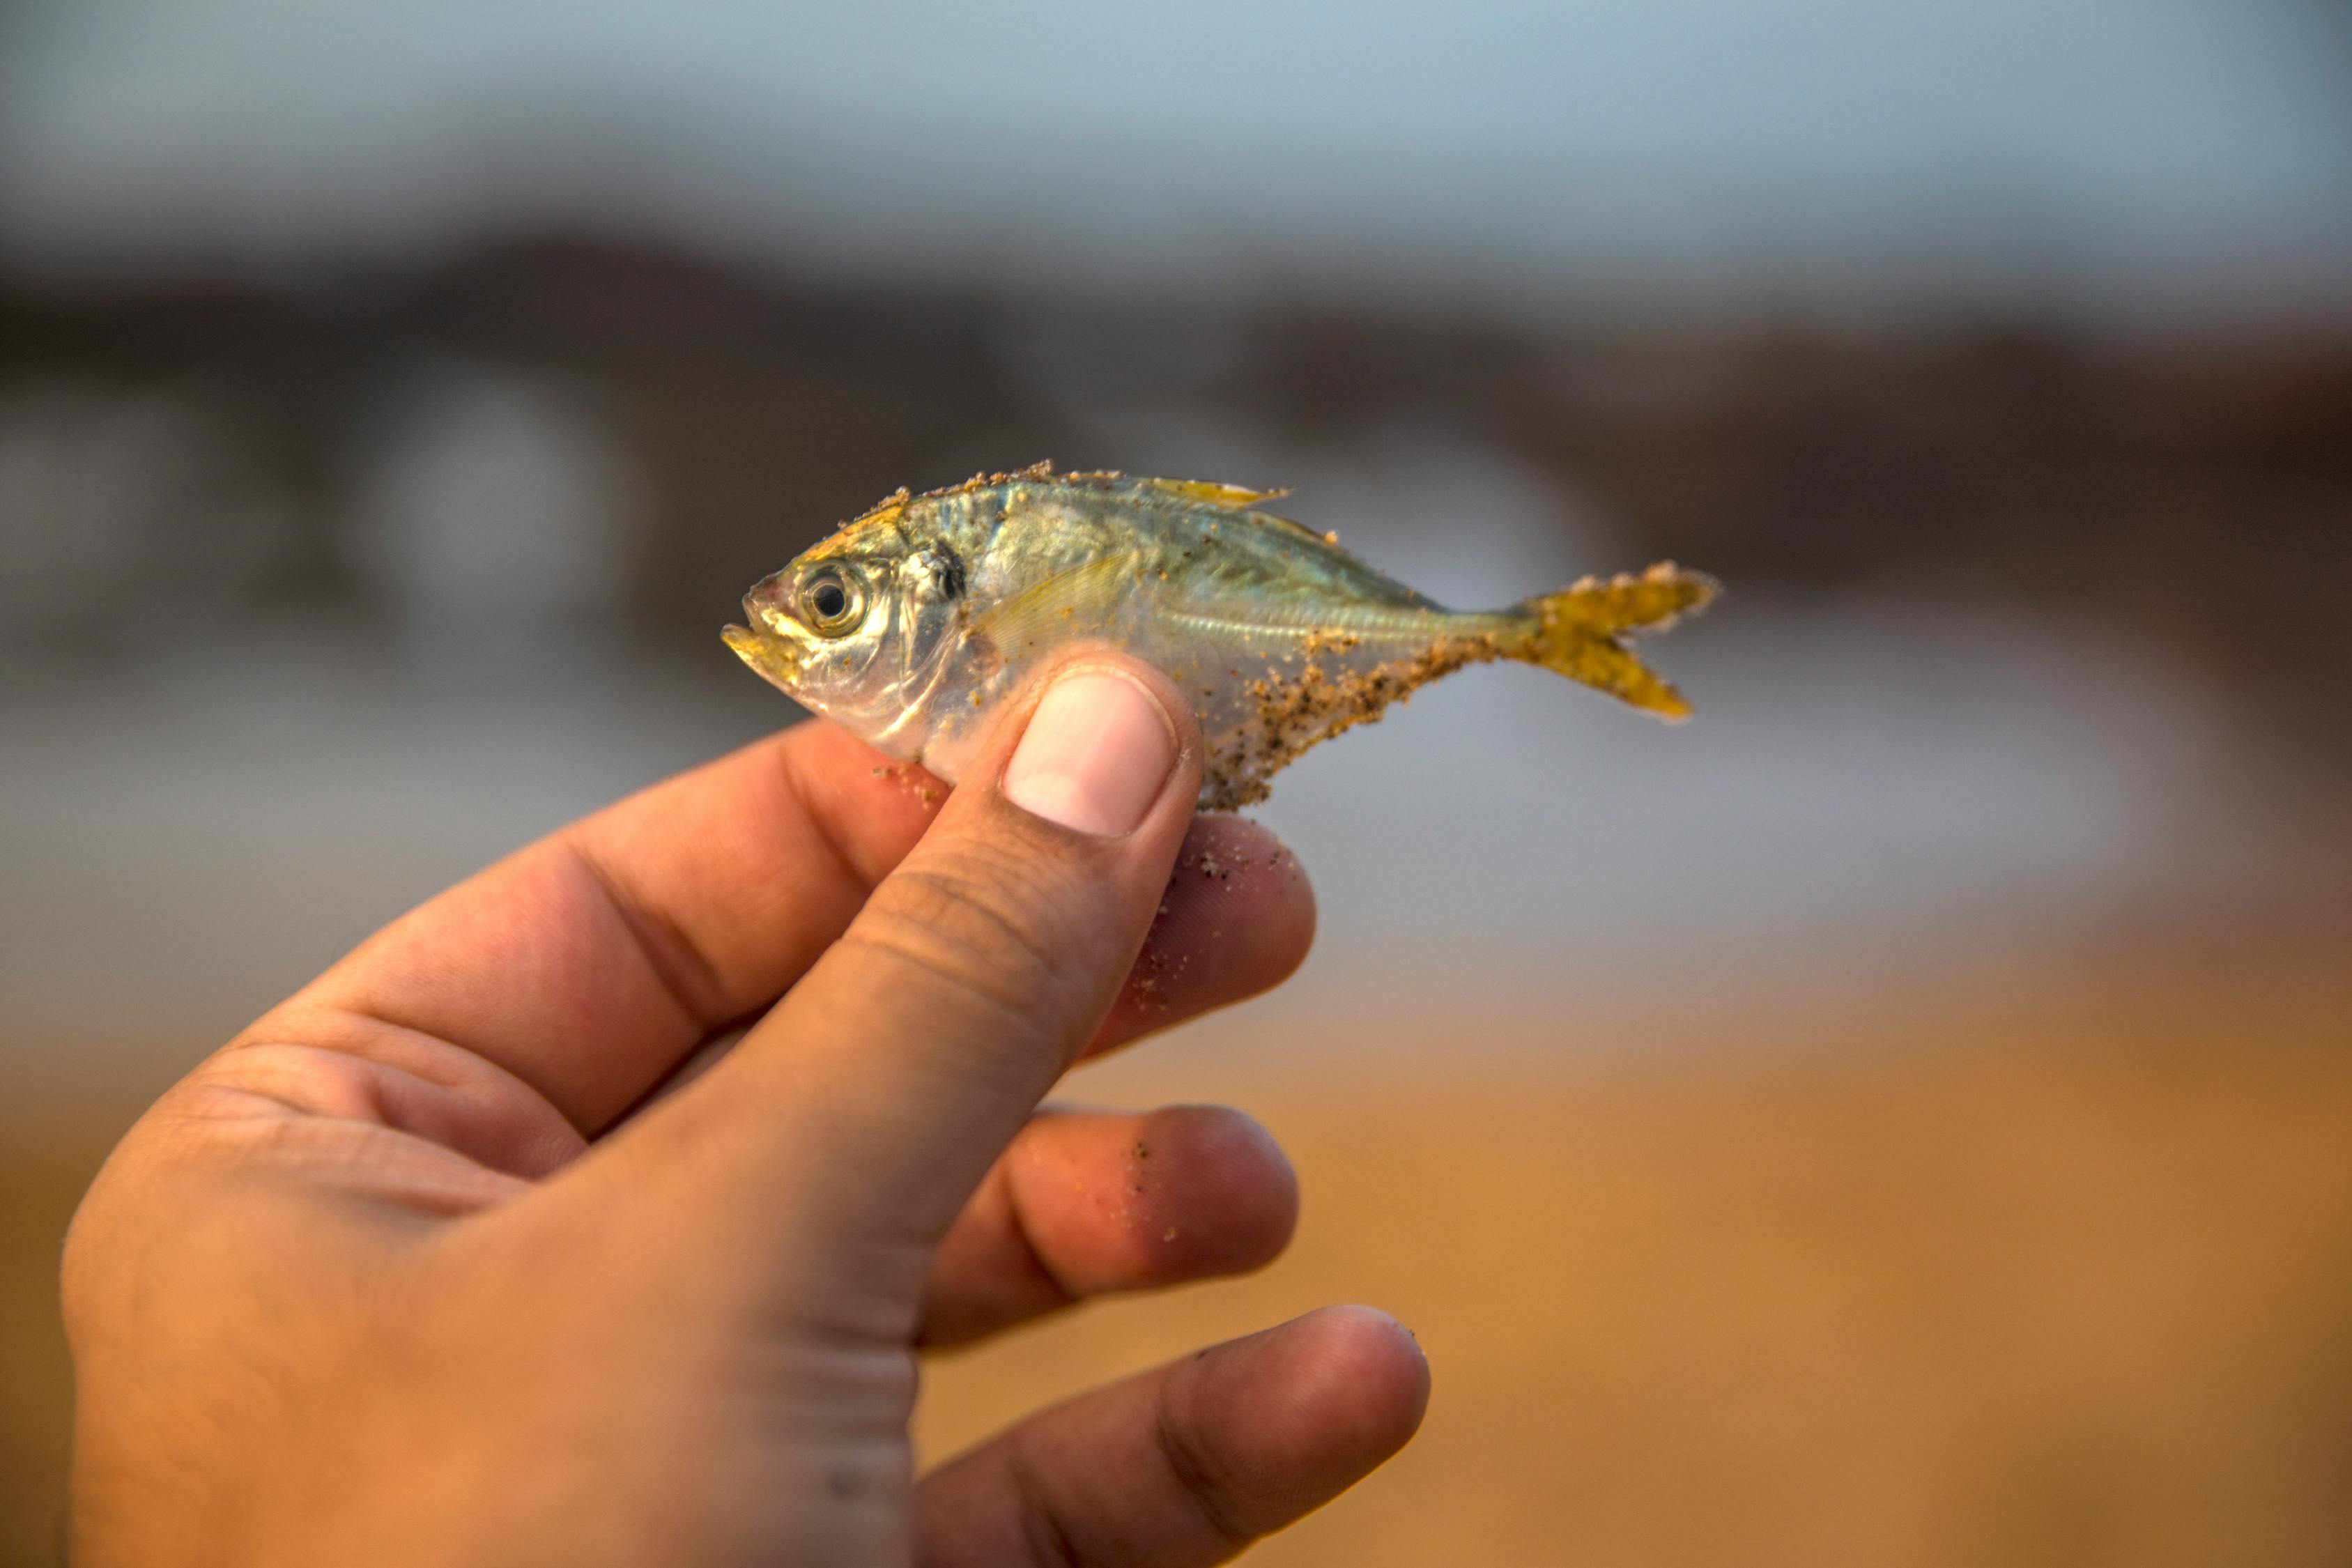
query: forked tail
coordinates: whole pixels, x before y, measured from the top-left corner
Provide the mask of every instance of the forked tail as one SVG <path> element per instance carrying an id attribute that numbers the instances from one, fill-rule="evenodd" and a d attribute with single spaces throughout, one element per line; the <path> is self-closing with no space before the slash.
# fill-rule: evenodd
<path id="1" fill-rule="evenodd" d="M 1632 634 L 1666 629 L 1680 616 L 1703 609 L 1719 592 L 1719 585 L 1708 576 L 1662 561 L 1640 574 L 1627 574 L 1604 581 L 1590 577 L 1565 590 L 1526 601 L 1520 608 L 1535 619 L 1523 646 L 1509 650 L 1514 656 L 1543 666 L 1673 721 L 1687 718 L 1692 710 L 1681 693 L 1643 664 L 1628 644 Z"/>

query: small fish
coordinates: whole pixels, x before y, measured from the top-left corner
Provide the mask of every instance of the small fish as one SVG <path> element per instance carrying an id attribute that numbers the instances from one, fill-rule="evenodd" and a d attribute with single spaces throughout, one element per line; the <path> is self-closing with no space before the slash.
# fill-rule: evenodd
<path id="1" fill-rule="evenodd" d="M 770 682 L 892 756 L 916 762 L 950 783 L 962 775 L 1001 705 L 1046 661 L 1083 644 L 1118 647 L 1162 668 L 1192 701 L 1206 744 L 1201 805 L 1223 810 L 1265 799 L 1273 774 L 1315 743 L 1376 718 L 1421 685 L 1469 664 L 1508 658 L 1541 665 L 1671 721 L 1688 716 L 1688 704 L 1633 654 L 1625 638 L 1702 608 L 1718 592 L 1712 579 L 1666 563 L 1485 612 L 1452 611 L 1361 563 L 1326 535 L 1258 509 L 1286 492 L 1103 472 L 1055 474 L 1045 464 L 918 496 L 900 490 L 751 589 L 743 602 L 750 626 L 725 628 L 728 646 Z"/>

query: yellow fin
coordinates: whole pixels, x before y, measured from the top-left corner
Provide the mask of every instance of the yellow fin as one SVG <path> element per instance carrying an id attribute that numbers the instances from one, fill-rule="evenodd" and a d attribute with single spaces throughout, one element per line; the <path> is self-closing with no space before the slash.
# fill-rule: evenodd
<path id="1" fill-rule="evenodd" d="M 1094 558 L 1045 575 L 1034 584 L 974 616 L 970 628 L 974 635 L 985 637 L 1008 657 L 1065 635 L 1076 625 L 1092 624 L 1085 613 L 1108 595 L 1113 586 L 1135 571 L 1131 560 L 1122 553 Z"/>
<path id="2" fill-rule="evenodd" d="M 1257 505 L 1290 494 L 1288 488 L 1256 491 L 1244 487 L 1207 481 L 1159 479 L 1139 479 L 1133 481 L 1138 488 L 1158 492 L 1174 500 L 1237 511 L 1250 510 Z"/>
<path id="3" fill-rule="evenodd" d="M 1673 686 L 1653 673 L 1627 646 L 1633 633 L 1664 629 L 1684 615 L 1698 612 L 1720 593 L 1719 584 L 1705 574 L 1683 570 L 1669 562 L 1656 563 L 1641 574 L 1626 574 L 1605 582 L 1589 578 L 1568 589 L 1529 601 L 1522 607 L 1535 618 L 1523 644 L 1510 650 L 1514 655 L 1611 694 L 1631 704 L 1673 721 L 1689 717 L 1691 706 Z"/>

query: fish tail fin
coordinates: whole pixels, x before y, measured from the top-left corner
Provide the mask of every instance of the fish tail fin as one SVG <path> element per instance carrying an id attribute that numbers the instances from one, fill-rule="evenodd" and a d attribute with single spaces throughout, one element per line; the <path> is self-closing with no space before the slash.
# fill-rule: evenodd
<path id="1" fill-rule="evenodd" d="M 1605 581 L 1589 577 L 1569 588 L 1524 602 L 1519 610 L 1529 619 L 1523 641 L 1506 651 L 1675 722 L 1689 717 L 1692 708 L 1677 689 L 1649 669 L 1628 645 L 1632 634 L 1665 629 L 1682 616 L 1697 612 L 1717 596 L 1720 587 L 1711 577 L 1662 562 L 1639 574 L 1625 574 Z"/>

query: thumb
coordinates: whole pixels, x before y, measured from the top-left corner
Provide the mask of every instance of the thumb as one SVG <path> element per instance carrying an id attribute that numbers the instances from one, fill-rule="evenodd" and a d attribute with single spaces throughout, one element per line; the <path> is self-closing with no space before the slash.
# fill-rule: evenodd
<path id="1" fill-rule="evenodd" d="M 1064 664 L 1006 718 L 918 846 L 874 892 L 843 936 L 719 1066 L 651 1111 L 612 1152 L 637 1166 L 634 1179 L 689 1182 L 696 1207 L 740 1205 L 751 1235 L 789 1225 L 804 1243 L 827 1236 L 857 1248 L 908 1243 L 924 1258 L 1035 1105 L 1102 1023 L 1153 920 L 1194 806 L 1201 770 L 1199 732 L 1173 684 L 1150 667 L 1104 651 Z"/>

